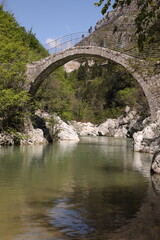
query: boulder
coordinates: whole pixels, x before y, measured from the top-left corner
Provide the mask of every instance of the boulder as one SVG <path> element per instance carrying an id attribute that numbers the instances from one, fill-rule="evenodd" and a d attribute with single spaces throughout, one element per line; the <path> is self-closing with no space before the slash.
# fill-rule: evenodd
<path id="1" fill-rule="evenodd" d="M 80 65 L 81 64 L 77 61 L 73 60 L 69 62 L 64 65 L 65 71 L 68 73 L 70 73 L 75 70 L 79 69 Z"/>
<path id="2" fill-rule="evenodd" d="M 119 127 L 116 132 L 115 131 L 114 137 L 119 138 L 126 138 L 127 136 L 128 131 L 127 126 L 124 125 L 124 126 Z"/>
<path id="3" fill-rule="evenodd" d="M 20 142 L 21 145 L 25 145 L 40 144 L 45 144 L 49 142 L 44 138 L 43 131 L 40 129 L 33 129 L 29 131 L 25 134 L 23 136 Z"/>
<path id="4" fill-rule="evenodd" d="M 125 124 L 129 125 L 134 123 L 140 118 L 136 111 L 137 110 L 131 110 L 129 106 L 126 106 L 125 110 L 124 115 L 123 115 L 118 118 L 119 124 L 120 125 L 125 125 Z"/>
<path id="5" fill-rule="evenodd" d="M 60 119 L 60 117 L 56 117 L 56 123 L 54 127 L 53 132 L 54 134 L 56 131 L 57 137 L 60 140 L 66 140 L 79 141 L 79 138 L 76 131 L 74 127 L 69 125 Z"/>
<path id="6" fill-rule="evenodd" d="M 73 120 L 70 124 L 75 128 L 78 135 L 83 136 L 98 136 L 98 130 L 97 126 L 89 122 L 83 123 L 74 121 Z"/>
<path id="7" fill-rule="evenodd" d="M 158 150 L 160 149 L 160 126 L 159 115 L 159 111 L 157 114 L 157 120 L 156 118 L 155 122 L 151 123 L 148 125 L 146 125 L 146 122 L 149 120 L 143 121 L 143 124 L 145 124 L 145 126 L 143 130 L 133 134 L 134 144 L 134 151 L 147 152 L 154 153 Z"/>
<path id="8" fill-rule="evenodd" d="M 119 124 L 117 119 L 107 119 L 105 122 L 100 125 L 99 124 L 98 131 L 98 132 L 100 136 L 110 136 L 108 137 L 114 136 L 114 135 L 116 131 L 116 129 L 118 129 Z"/>
<path id="9" fill-rule="evenodd" d="M 106 122 L 105 122 L 100 125 L 98 129 L 99 135 L 103 136 L 120 137 L 124 138 L 128 137 L 132 137 L 134 132 L 136 132 L 143 129 L 139 116 L 135 110 L 131 110 L 129 106 L 126 106 L 124 114 L 117 119 L 107 119 Z"/>
<path id="10" fill-rule="evenodd" d="M 74 127 L 64 122 L 61 118 L 56 115 L 58 114 L 50 114 L 46 112 L 39 110 L 37 112 L 36 110 L 36 115 L 43 119 L 45 121 L 45 125 L 46 127 L 49 131 L 50 135 L 53 140 L 66 140 L 79 141 L 79 138 L 76 131 Z"/>
<path id="11" fill-rule="evenodd" d="M 49 142 L 53 142 L 53 140 L 51 136 L 49 128 L 46 126 L 46 122 L 45 119 L 44 119 L 41 117 L 35 114 L 36 115 L 32 116 L 32 120 L 33 128 L 36 129 L 38 128 L 42 130 L 43 132 L 44 138 Z"/>
<path id="12" fill-rule="evenodd" d="M 0 136 L 0 145 L 14 145 L 14 140 L 13 136 L 9 135 L 10 134 L 1 133 Z"/>
<path id="13" fill-rule="evenodd" d="M 134 133 L 139 131 L 143 130 L 144 127 L 142 121 L 139 119 L 135 119 L 132 121 L 131 122 L 128 127 L 128 129 L 127 136 L 131 138 L 132 138 Z"/>

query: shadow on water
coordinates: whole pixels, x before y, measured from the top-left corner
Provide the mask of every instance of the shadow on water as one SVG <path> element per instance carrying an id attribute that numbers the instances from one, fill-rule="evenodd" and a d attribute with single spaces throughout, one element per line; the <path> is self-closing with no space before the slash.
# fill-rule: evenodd
<path id="1" fill-rule="evenodd" d="M 159 240 L 160 232 L 160 208 L 159 204 L 160 182 L 159 176 L 150 176 L 150 166 L 151 158 L 150 154 L 133 153 L 131 147 L 131 142 L 124 139 L 100 138 L 88 138 L 82 139 L 79 143 L 69 142 L 61 142 L 47 145 L 27 146 L 12 148 L 0 149 L 0 190 L 1 194 L 0 203 L 0 239 L 7 240 L 24 240 L 29 239 L 52 240 L 79 239 L 88 240 L 110 239 L 117 240 L 151 240 Z"/>

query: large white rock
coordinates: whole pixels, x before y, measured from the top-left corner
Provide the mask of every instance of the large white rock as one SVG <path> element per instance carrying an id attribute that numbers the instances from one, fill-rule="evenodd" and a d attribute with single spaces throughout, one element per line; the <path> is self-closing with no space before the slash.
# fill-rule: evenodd
<path id="1" fill-rule="evenodd" d="M 130 107 L 127 106 L 125 110 L 125 115 L 122 115 L 122 116 L 118 118 L 119 122 L 119 125 L 129 124 L 133 123 L 131 122 L 139 119 L 139 116 L 138 116 L 136 111 L 134 110 L 130 111 Z"/>
<path id="2" fill-rule="evenodd" d="M 118 128 L 114 135 L 114 137 L 119 138 L 127 138 L 127 135 L 128 131 L 126 127 L 127 126 L 122 126 Z"/>
<path id="3" fill-rule="evenodd" d="M 105 122 L 100 125 L 99 125 L 98 129 L 99 135 L 104 136 L 114 136 L 115 132 L 115 129 L 118 129 L 119 123 L 118 124 L 118 119 L 107 119 Z"/>
<path id="4" fill-rule="evenodd" d="M 0 145 L 13 145 L 14 144 L 14 140 L 12 136 L 8 134 L 1 133 L 0 136 Z"/>
<path id="5" fill-rule="evenodd" d="M 159 149 L 160 147 L 160 128 L 156 121 L 154 122 L 145 127 L 143 130 L 133 134 L 134 144 L 134 151 L 147 152 L 153 153 Z"/>
<path id="6" fill-rule="evenodd" d="M 77 61 L 73 60 L 71 61 L 70 61 L 64 65 L 65 71 L 68 73 L 70 73 L 75 70 L 79 69 L 80 65 L 81 64 Z"/>
<path id="7" fill-rule="evenodd" d="M 75 128 L 77 133 L 79 134 L 77 135 L 84 136 L 97 136 L 98 134 L 98 130 L 97 126 L 89 122 L 83 123 L 74 121 L 73 120 L 70 124 Z"/>
<path id="8" fill-rule="evenodd" d="M 66 140 L 79 141 L 79 138 L 76 131 L 74 127 L 68 124 L 61 120 L 62 119 L 55 114 L 50 114 L 46 112 L 39 110 L 37 112 L 36 110 L 36 115 L 37 115 L 46 121 L 46 127 L 49 129 L 50 133 L 51 137 L 52 135 L 53 140 Z"/>
<path id="9" fill-rule="evenodd" d="M 57 136 L 59 140 L 68 140 L 79 141 L 79 138 L 76 131 L 74 127 L 69 125 L 61 120 L 59 117 L 56 117 L 56 121 L 57 123 L 55 125 L 54 130 L 58 131 L 57 132 Z"/>
<path id="10" fill-rule="evenodd" d="M 44 138 L 43 131 L 40 129 L 33 129 L 29 131 L 28 130 L 27 134 L 25 134 L 20 142 L 21 145 L 28 144 L 26 145 L 39 144 L 43 144 L 48 143 L 46 139 Z"/>

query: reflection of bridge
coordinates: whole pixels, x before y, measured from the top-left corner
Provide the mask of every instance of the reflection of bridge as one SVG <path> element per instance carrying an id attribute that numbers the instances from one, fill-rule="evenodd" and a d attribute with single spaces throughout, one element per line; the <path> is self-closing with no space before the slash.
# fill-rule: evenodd
<path id="1" fill-rule="evenodd" d="M 98 47 L 89 45 L 90 46 L 80 46 L 81 42 L 73 48 L 73 45 L 78 43 L 79 40 L 85 37 L 84 33 L 80 33 L 81 37 L 75 37 L 74 34 L 67 36 L 72 38 L 62 41 L 61 38 L 50 43 L 51 51 L 58 52 L 36 62 L 27 65 L 26 78 L 26 82 L 24 86 L 24 89 L 29 91 L 30 94 L 33 95 L 37 92 L 38 88 L 47 76 L 61 66 L 70 61 L 82 57 L 97 57 L 111 60 L 121 65 L 127 69 L 133 76 L 141 86 L 147 98 L 150 107 L 152 118 L 155 119 L 157 110 L 160 109 L 160 61 L 147 61 L 136 56 L 133 56 L 129 51 L 121 52 L 120 49 L 112 50 L 109 44 L 107 48 Z"/>

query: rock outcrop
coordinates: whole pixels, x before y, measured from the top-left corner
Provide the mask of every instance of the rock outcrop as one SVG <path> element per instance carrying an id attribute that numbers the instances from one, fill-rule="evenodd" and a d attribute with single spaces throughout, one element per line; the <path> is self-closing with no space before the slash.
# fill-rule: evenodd
<path id="1" fill-rule="evenodd" d="M 0 145 L 12 145 L 17 143 L 22 145 L 27 144 L 43 144 L 57 140 L 66 140 L 79 141 L 79 136 L 102 136 L 122 138 L 133 137 L 133 145 L 134 151 L 141 152 L 145 152 L 154 153 L 160 150 L 160 111 L 157 112 L 157 116 L 156 120 L 152 123 L 150 116 L 142 121 L 140 117 L 135 110 L 132 110 L 128 107 L 126 107 L 124 115 L 116 119 L 108 119 L 103 123 L 98 126 L 91 123 L 90 122 L 84 123 L 73 121 L 67 123 L 63 121 L 55 114 L 49 114 L 46 112 L 39 110 L 37 111 L 35 117 L 31 120 L 33 120 L 33 126 L 29 118 L 25 123 L 26 129 L 25 134 L 18 133 L 11 135 L 3 133 L 0 134 Z M 156 159 L 153 165 L 153 169 L 158 168 L 156 165 L 157 164 Z"/>
<path id="2" fill-rule="evenodd" d="M 73 60 L 69 62 L 64 65 L 65 71 L 68 73 L 70 73 L 75 70 L 79 69 L 80 65 L 81 64 L 77 61 Z"/>
<path id="3" fill-rule="evenodd" d="M 111 118 L 108 119 L 98 127 L 98 132 L 100 136 L 106 136 L 110 137 L 114 136 L 114 135 L 116 131 L 116 128 L 117 130 L 119 125 L 118 123 L 118 119 L 109 119 Z"/>
<path id="4" fill-rule="evenodd" d="M 73 121 L 72 122 L 71 120 L 70 125 L 74 127 L 76 131 L 79 136 L 88 136 L 86 135 L 93 136 L 98 136 L 98 127 L 95 125 L 89 122 L 84 123 Z"/>
<path id="5" fill-rule="evenodd" d="M 0 136 L 0 145 L 4 145 L 2 146 L 7 145 L 14 145 L 14 139 L 11 135 L 3 133 L 1 133 Z"/>
<path id="6" fill-rule="evenodd" d="M 145 152 L 155 153 L 156 151 L 160 149 L 160 111 L 157 112 L 157 117 L 155 121 L 148 124 L 148 119 L 143 121 L 144 129 L 141 131 L 136 132 L 138 133 L 134 133 L 133 137 L 134 141 L 134 151 Z"/>
<path id="7" fill-rule="evenodd" d="M 32 129 L 25 134 L 23 136 L 21 140 L 20 141 L 20 145 L 25 145 L 40 144 L 45 144 L 49 142 L 44 138 L 44 136 L 43 131 L 40 129 L 33 129 L 35 128 Z"/>
<path id="8" fill-rule="evenodd" d="M 68 124 L 61 120 L 62 119 L 55 114 L 51 114 L 53 115 L 47 113 L 40 110 L 39 109 L 36 113 L 36 115 L 42 119 L 45 123 L 46 128 L 49 130 L 49 134 L 53 141 L 56 140 L 66 140 L 79 141 L 79 138 L 76 131 L 74 127 Z M 43 125 L 44 127 L 44 124 Z"/>
<path id="9" fill-rule="evenodd" d="M 133 47 L 133 54 L 135 51 L 134 47 L 136 46 L 136 40 L 137 42 L 136 35 L 135 19 L 136 17 L 138 12 L 137 1 L 132 1 L 130 5 L 128 6 L 124 5 L 123 7 L 118 7 L 109 12 L 106 13 L 103 18 L 98 21 L 95 27 L 95 31 L 90 35 L 80 42 L 78 45 L 86 45 L 86 46 L 90 45 L 104 47 L 110 47 L 113 49 L 132 49 Z"/>
<path id="10" fill-rule="evenodd" d="M 125 113 L 117 119 L 108 119 L 98 127 L 98 131 L 100 136 L 118 137 L 122 137 L 124 138 L 128 137 L 132 137 L 134 132 L 139 131 L 137 130 L 142 129 L 140 118 L 140 117 L 135 110 L 131 110 L 130 107 L 127 106 L 125 110 Z"/>
<path id="11" fill-rule="evenodd" d="M 55 126 L 53 130 L 53 135 L 55 131 L 57 132 L 57 136 L 59 140 L 68 140 L 79 141 L 79 138 L 76 131 L 74 127 L 69 125 L 60 119 L 60 117 L 56 117 L 56 122 Z"/>

